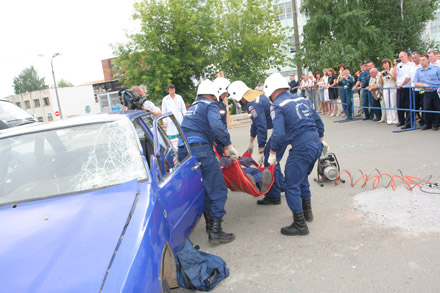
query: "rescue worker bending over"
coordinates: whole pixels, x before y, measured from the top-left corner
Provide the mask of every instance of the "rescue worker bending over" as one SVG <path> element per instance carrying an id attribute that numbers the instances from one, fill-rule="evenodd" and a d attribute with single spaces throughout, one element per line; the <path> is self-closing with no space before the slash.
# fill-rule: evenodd
<path id="1" fill-rule="evenodd" d="M 216 95 L 218 102 L 218 103 L 221 119 L 223 123 L 226 130 L 227 132 L 227 105 L 226 107 L 227 101 L 227 88 L 230 84 L 230 81 L 228 79 L 221 77 L 217 78 L 213 81 L 213 82 L 217 91 Z M 215 139 L 216 146 L 216 150 L 219 155 L 222 155 L 225 147 L 218 139 Z M 225 101 L 226 99 L 226 103 L 225 105 Z"/>
<path id="2" fill-rule="evenodd" d="M 273 128 L 272 124 L 272 120 L 270 116 L 270 110 L 271 104 L 267 97 L 265 96 L 263 91 L 251 90 L 243 81 L 234 81 L 229 85 L 228 90 L 229 97 L 237 101 L 245 107 L 250 116 L 252 122 L 250 132 L 250 140 L 248 148 L 248 153 L 253 154 L 254 143 L 255 137 L 257 137 L 259 154 L 259 162 L 260 166 L 264 161 L 264 166 L 269 166 L 268 161 L 270 150 L 270 144 L 271 138 L 267 142 L 268 130 Z M 263 199 L 257 200 L 257 204 L 264 205 L 277 205 L 281 203 L 281 184 L 284 180 L 282 175 L 280 166 L 277 164 L 274 175 L 275 181 L 268 193 L 264 197 Z M 285 150 L 285 148 L 278 151 L 281 160 Z"/>
<path id="3" fill-rule="evenodd" d="M 270 144 L 270 155 L 268 160 L 269 164 L 276 164 L 279 159 L 278 152 L 290 144 L 291 146 L 285 167 L 285 180 L 284 185 L 287 204 L 293 213 L 293 223 L 289 226 L 281 228 L 281 233 L 285 235 L 307 235 L 309 232 L 306 221 L 313 221 L 313 216 L 311 206 L 311 199 L 310 186 L 308 181 L 308 177 L 321 154 L 324 144 L 328 150 L 328 145 L 323 141 L 324 131 L 324 126 L 319 116 L 312 108 L 306 99 L 294 94 L 289 93 L 289 86 L 287 82 L 280 73 L 274 73 L 266 79 L 264 86 L 264 93 L 270 98 L 273 103 L 271 107 L 271 116 L 273 124 L 273 132 Z"/>
<path id="4" fill-rule="evenodd" d="M 216 97 L 217 92 L 213 82 L 209 80 L 204 80 L 199 85 L 197 91 L 197 98 L 185 114 L 181 126 L 191 148 L 193 154 L 201 165 L 202 176 L 205 189 L 205 202 L 204 211 L 206 222 L 206 230 L 209 235 L 209 239 L 210 243 L 227 243 L 235 240 L 235 235 L 231 233 L 226 233 L 222 231 L 221 221 L 226 212 L 224 208 L 226 201 L 228 192 L 219 163 L 213 151 L 213 142 L 216 137 L 223 145 L 227 146 L 228 153 L 232 159 L 238 158 L 238 153 L 231 143 L 229 134 L 226 130 L 221 120 L 219 112 L 218 101 Z M 178 151 L 179 161 L 183 160 L 187 155 L 186 149 L 182 146 L 184 141 L 180 140 L 178 146 Z"/>

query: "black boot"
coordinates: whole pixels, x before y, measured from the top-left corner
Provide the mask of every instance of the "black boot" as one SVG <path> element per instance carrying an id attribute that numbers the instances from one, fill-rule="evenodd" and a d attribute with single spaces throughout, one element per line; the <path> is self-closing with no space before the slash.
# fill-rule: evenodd
<path id="1" fill-rule="evenodd" d="M 209 213 L 205 212 L 203 214 L 205 219 L 206 225 L 206 232 L 209 233 L 211 229 L 211 218 Z"/>
<path id="2" fill-rule="evenodd" d="M 280 198 L 275 198 L 267 196 L 264 196 L 264 198 L 259 200 L 257 200 L 257 204 L 262 205 L 277 205 L 281 204 L 281 202 Z"/>
<path id="3" fill-rule="evenodd" d="M 294 222 L 289 226 L 281 228 L 281 234 L 290 236 L 299 235 L 305 235 L 309 234 L 309 231 L 306 223 L 305 220 L 303 212 L 298 212 L 300 213 L 293 213 Z"/>
<path id="4" fill-rule="evenodd" d="M 227 243 L 231 242 L 235 239 L 235 235 L 232 233 L 226 233 L 222 231 L 222 229 L 221 224 L 222 220 L 211 219 L 211 229 L 209 233 L 209 242 L 214 244 Z"/>
<path id="5" fill-rule="evenodd" d="M 308 222 L 312 222 L 313 220 L 313 215 L 311 205 L 311 200 L 310 198 L 308 199 L 302 199 L 303 212 L 305 220 Z"/>

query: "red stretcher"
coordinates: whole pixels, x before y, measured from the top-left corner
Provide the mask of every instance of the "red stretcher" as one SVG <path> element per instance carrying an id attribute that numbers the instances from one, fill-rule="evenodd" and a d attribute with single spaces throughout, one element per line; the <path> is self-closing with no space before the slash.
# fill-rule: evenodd
<path id="1" fill-rule="evenodd" d="M 272 180 L 269 188 L 265 193 L 261 193 L 258 189 L 246 175 L 241 166 L 238 159 L 235 159 L 232 164 L 222 168 L 223 177 L 228 188 L 232 191 L 241 191 L 253 195 L 254 197 L 258 197 L 267 193 L 270 189 L 274 182 L 275 164 L 268 167 L 259 167 L 260 172 L 267 169 L 271 172 L 272 176 Z M 247 151 L 241 157 L 252 157 Z M 260 165 L 254 161 L 256 166 Z"/>

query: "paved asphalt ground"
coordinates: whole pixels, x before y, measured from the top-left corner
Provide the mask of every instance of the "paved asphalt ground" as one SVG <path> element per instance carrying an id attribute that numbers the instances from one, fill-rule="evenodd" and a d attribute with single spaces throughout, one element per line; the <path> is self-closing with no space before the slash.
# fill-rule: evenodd
<path id="1" fill-rule="evenodd" d="M 212 292 L 218 293 L 223 292 L 440 292 L 440 189 L 423 187 L 424 192 L 417 188 L 409 192 L 400 180 L 396 179 L 397 191 L 379 185 L 376 189 L 370 181 L 364 188 L 360 182 L 352 188 L 347 175 L 341 175 L 347 182 L 336 185 L 330 181 L 322 188 L 312 180 L 316 177 L 316 167 L 310 176 L 314 221 L 309 224 L 310 235 L 289 237 L 280 234 L 280 227 L 292 224 L 292 216 L 282 193 L 282 204 L 275 206 L 260 206 L 255 203 L 257 199 L 245 193 L 229 191 L 223 225 L 224 231 L 236 233 L 236 240 L 228 244 L 213 246 L 209 245 L 202 217 L 191 235 L 192 241 L 204 251 L 221 256 L 230 267 L 230 276 L 219 284 Z M 325 127 L 325 139 L 339 160 L 341 170 L 348 170 L 356 179 L 360 177 L 359 169 L 368 174 L 377 169 L 382 173 L 397 174 L 398 168 L 406 175 L 422 178 L 432 176 L 430 181 L 440 183 L 440 131 L 422 130 L 392 133 L 397 127 L 371 121 L 336 122 L 340 117 L 322 116 Z M 245 151 L 249 139 L 250 120 L 243 120 L 242 126 L 230 129 L 233 143 L 240 153 Z M 284 170 L 285 156 L 281 164 Z"/>

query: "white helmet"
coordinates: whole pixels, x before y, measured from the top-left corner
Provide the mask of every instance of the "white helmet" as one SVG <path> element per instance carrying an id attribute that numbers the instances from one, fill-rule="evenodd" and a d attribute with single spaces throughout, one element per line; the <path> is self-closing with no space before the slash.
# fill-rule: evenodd
<path id="1" fill-rule="evenodd" d="M 228 79 L 221 77 L 217 78 L 213 81 L 213 82 L 216 88 L 217 92 L 216 96 L 218 101 L 220 98 L 220 97 L 222 94 L 227 92 L 227 88 L 231 83 Z"/>
<path id="2" fill-rule="evenodd" d="M 213 82 L 208 79 L 202 81 L 201 82 L 198 86 L 197 91 L 197 96 L 202 95 L 211 95 L 216 96 L 217 94 L 216 88 Z"/>
<path id="3" fill-rule="evenodd" d="M 242 81 L 238 80 L 233 82 L 229 85 L 227 90 L 229 95 L 229 98 L 233 99 L 237 101 L 240 101 L 243 97 L 246 92 L 250 90 L 250 88 L 246 86 L 246 84 Z"/>
<path id="4" fill-rule="evenodd" d="M 274 72 L 276 73 L 272 73 L 265 81 L 263 87 L 264 93 L 269 99 L 272 94 L 275 91 L 279 89 L 290 89 L 290 87 L 287 81 L 279 72 Z"/>

